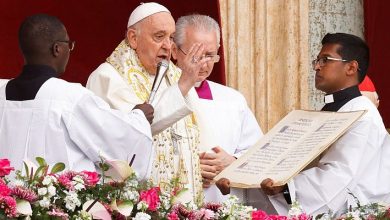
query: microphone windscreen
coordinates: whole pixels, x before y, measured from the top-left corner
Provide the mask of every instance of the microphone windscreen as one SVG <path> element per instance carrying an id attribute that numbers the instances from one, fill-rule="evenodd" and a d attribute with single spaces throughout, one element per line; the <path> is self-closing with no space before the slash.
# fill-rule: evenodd
<path id="1" fill-rule="evenodd" d="M 152 86 L 151 92 L 149 98 L 148 103 L 150 103 L 152 102 L 157 91 L 160 86 L 162 79 L 164 78 L 167 71 L 169 67 L 169 62 L 166 60 L 162 60 L 157 64 L 157 68 L 155 78 L 153 83 Z"/>

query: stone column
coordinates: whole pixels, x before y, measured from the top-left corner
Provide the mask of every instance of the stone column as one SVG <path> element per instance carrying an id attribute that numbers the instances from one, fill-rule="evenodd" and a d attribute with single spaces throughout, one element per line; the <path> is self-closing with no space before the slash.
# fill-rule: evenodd
<path id="1" fill-rule="evenodd" d="M 268 131 L 283 117 L 293 109 L 308 109 L 309 40 L 309 0 L 220 0 L 222 20 L 222 33 L 224 42 L 227 80 L 227 84 L 243 93 L 264 132 Z"/>

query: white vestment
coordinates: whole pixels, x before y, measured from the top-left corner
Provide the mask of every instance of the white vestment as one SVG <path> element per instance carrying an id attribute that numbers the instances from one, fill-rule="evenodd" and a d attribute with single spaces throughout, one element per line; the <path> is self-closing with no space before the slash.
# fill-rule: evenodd
<path id="1" fill-rule="evenodd" d="M 111 109 L 107 103 L 79 84 L 71 83 L 55 78 L 51 78 L 44 83 L 39 90 L 34 100 L 20 101 L 7 101 L 5 93 L 5 85 L 0 88 L 0 158 L 8 158 L 16 169 L 23 168 L 22 160 L 26 158 L 32 161 L 37 157 L 43 157 L 49 165 L 59 162 L 64 162 L 69 169 L 77 171 L 86 170 L 91 171 L 95 170 L 94 163 L 101 160 L 100 156 L 109 159 L 129 160 L 135 153 L 136 157 L 132 167 L 139 173 L 139 178 L 144 179 L 150 175 L 153 156 L 152 140 L 150 126 L 142 111 L 135 110 L 127 114 Z"/>
<path id="2" fill-rule="evenodd" d="M 192 114 L 192 106 L 193 99 L 197 99 L 196 93 L 194 89 L 190 90 L 186 97 L 182 95 L 177 82 L 182 72 L 170 62 L 168 71 L 166 77 L 162 80 L 161 85 L 155 96 L 153 103 L 154 109 L 154 119 L 152 125 L 153 141 L 156 157 L 153 164 L 152 177 L 151 179 L 163 189 L 173 180 L 178 178 L 179 185 L 188 189 L 180 198 L 180 202 L 188 202 L 193 201 L 199 205 L 203 197 L 198 152 L 198 130 L 195 119 Z M 131 110 L 136 104 L 142 103 L 148 100 L 154 78 L 154 75 L 149 74 L 141 64 L 134 50 L 129 47 L 125 41 L 122 41 L 108 59 L 106 63 L 101 64 L 90 76 L 87 83 L 87 87 L 104 99 L 114 108 L 127 112 Z"/>
<path id="3" fill-rule="evenodd" d="M 200 133 L 200 145 L 199 147 L 201 152 L 214 152 L 210 149 L 217 146 L 223 148 L 229 154 L 238 158 L 251 146 L 255 144 L 259 140 L 263 134 L 253 114 L 249 108 L 243 95 L 237 91 L 231 88 L 209 81 L 208 82 L 213 98 L 212 100 L 204 99 L 199 99 L 194 106 L 194 110 L 197 116 Z M 209 187 L 204 189 L 206 201 L 217 202 L 221 202 L 227 199 L 229 195 L 223 196 L 220 191 L 214 184 Z M 232 188 L 231 194 L 238 196 L 241 200 L 245 202 L 244 194 L 244 190 Z"/>
<path id="4" fill-rule="evenodd" d="M 390 188 L 389 184 L 390 176 L 390 138 L 385 128 L 380 115 L 377 109 L 367 97 L 360 96 L 351 100 L 339 109 L 339 112 L 363 110 L 369 111 L 356 122 L 352 126 L 349 130 L 332 145 L 320 160 L 318 166 L 305 170 L 292 179 L 288 184 L 292 200 L 297 200 L 302 206 L 304 211 L 308 214 L 315 215 L 329 212 L 340 214 L 347 211 L 345 209 L 356 202 L 349 193 L 350 192 L 363 204 L 371 202 L 390 202 Z M 278 213 L 283 215 L 287 214 L 288 206 L 282 194 L 278 194 L 270 197 L 270 199 Z"/>
<path id="5" fill-rule="evenodd" d="M 0 79 L 0 87 L 1 87 L 6 84 L 9 80 L 7 79 Z"/>

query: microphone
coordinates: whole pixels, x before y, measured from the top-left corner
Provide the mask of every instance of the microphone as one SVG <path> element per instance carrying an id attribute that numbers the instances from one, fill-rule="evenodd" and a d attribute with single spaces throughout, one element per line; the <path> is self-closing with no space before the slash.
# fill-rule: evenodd
<path id="1" fill-rule="evenodd" d="M 157 65 L 157 69 L 151 92 L 148 100 L 148 104 L 152 103 L 153 100 L 157 91 L 160 86 L 162 79 L 164 78 L 169 67 L 169 64 L 167 60 L 161 60 Z"/>

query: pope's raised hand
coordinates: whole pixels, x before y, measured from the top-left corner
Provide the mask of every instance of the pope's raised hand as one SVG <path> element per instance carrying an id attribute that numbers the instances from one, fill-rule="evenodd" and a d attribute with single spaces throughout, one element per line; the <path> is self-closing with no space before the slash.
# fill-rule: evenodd
<path id="1" fill-rule="evenodd" d="M 188 91 L 194 86 L 196 82 L 202 82 L 206 77 L 200 74 L 200 70 L 203 65 L 207 65 L 211 58 L 203 56 L 204 52 L 204 44 L 197 44 L 192 45 L 189 51 L 186 55 L 184 59 L 181 61 L 179 66 L 182 70 L 182 74 L 178 82 L 181 92 L 183 96 L 187 95 Z"/>

